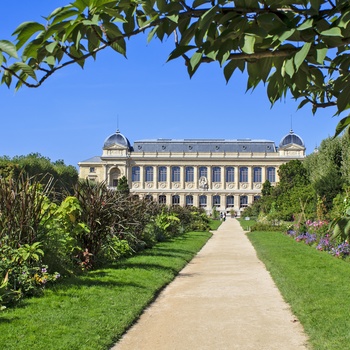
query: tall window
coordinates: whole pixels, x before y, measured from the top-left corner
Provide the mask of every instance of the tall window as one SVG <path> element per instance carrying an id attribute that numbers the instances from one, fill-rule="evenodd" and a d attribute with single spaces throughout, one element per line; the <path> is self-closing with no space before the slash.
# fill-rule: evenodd
<path id="1" fill-rule="evenodd" d="M 219 195 L 215 195 L 214 197 L 213 195 L 213 205 L 216 207 L 220 207 L 220 197 Z"/>
<path id="2" fill-rule="evenodd" d="M 140 168 L 139 166 L 136 166 L 132 167 L 132 180 L 133 182 L 138 181 L 140 181 Z"/>
<path id="3" fill-rule="evenodd" d="M 247 207 L 248 205 L 248 198 L 245 194 L 244 196 L 240 196 L 240 207 Z"/>
<path id="4" fill-rule="evenodd" d="M 219 167 L 213 167 L 212 171 L 213 175 L 212 181 L 215 182 L 221 182 L 221 168 Z"/>
<path id="5" fill-rule="evenodd" d="M 158 173 L 158 181 L 161 182 L 165 182 L 167 179 L 167 168 L 163 166 L 161 166 L 160 168 L 159 166 Z"/>
<path id="6" fill-rule="evenodd" d="M 194 168 L 192 167 L 186 167 L 185 172 L 185 181 L 188 182 L 193 182 L 194 180 Z"/>
<path id="7" fill-rule="evenodd" d="M 186 198 L 186 206 L 193 206 L 193 196 L 191 195 L 187 195 Z"/>
<path id="8" fill-rule="evenodd" d="M 179 205 L 180 203 L 180 199 L 179 195 L 173 195 L 172 198 L 172 205 Z"/>
<path id="9" fill-rule="evenodd" d="M 226 198 L 226 207 L 234 207 L 234 196 L 232 195 L 228 196 Z"/>
<path id="10" fill-rule="evenodd" d="M 159 195 L 159 196 L 158 200 L 159 204 L 166 204 L 166 196 L 164 195 Z"/>
<path id="11" fill-rule="evenodd" d="M 198 176 L 199 174 L 199 178 L 203 176 L 203 177 L 207 177 L 207 167 L 200 167 L 199 169 Z"/>
<path id="12" fill-rule="evenodd" d="M 153 200 L 153 196 L 151 195 L 146 195 L 145 198 L 146 200 L 151 201 Z"/>
<path id="13" fill-rule="evenodd" d="M 262 197 L 259 195 L 255 195 L 254 198 L 254 202 L 260 199 Z"/>
<path id="14" fill-rule="evenodd" d="M 207 196 L 203 195 L 202 194 L 199 198 L 199 206 L 202 207 L 206 207 L 207 205 Z"/>
<path id="15" fill-rule="evenodd" d="M 174 167 L 172 167 L 172 182 L 179 182 L 180 180 L 180 167 L 176 166 Z"/>
<path id="16" fill-rule="evenodd" d="M 267 169 L 267 180 L 272 183 L 275 182 L 276 182 L 275 173 L 275 169 L 274 167 L 270 167 L 268 168 Z"/>
<path id="17" fill-rule="evenodd" d="M 148 165 L 145 169 L 145 181 L 148 182 L 152 182 L 153 180 L 153 167 L 149 166 Z"/>
<path id="18" fill-rule="evenodd" d="M 240 170 L 240 182 L 248 182 L 248 168 L 246 167 L 241 167 Z"/>
<path id="19" fill-rule="evenodd" d="M 253 182 L 262 182 L 262 171 L 261 167 L 255 167 L 253 170 Z"/>
<path id="20" fill-rule="evenodd" d="M 227 167 L 226 170 L 226 182 L 234 182 L 234 168 L 232 167 Z"/>

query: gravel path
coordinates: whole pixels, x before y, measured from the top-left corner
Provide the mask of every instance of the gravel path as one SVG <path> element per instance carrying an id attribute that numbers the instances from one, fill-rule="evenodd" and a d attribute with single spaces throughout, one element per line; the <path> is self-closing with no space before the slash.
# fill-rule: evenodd
<path id="1" fill-rule="evenodd" d="M 257 257 L 255 251 L 240 226 L 237 220 L 228 218 L 193 260 L 182 270 L 178 276 L 160 295 L 157 299 L 143 314 L 137 322 L 111 350 L 217 350 L 234 349 L 247 350 L 251 349 L 264 350 L 292 350 L 307 349 L 307 339 L 300 324 L 280 295 L 264 265 Z"/>

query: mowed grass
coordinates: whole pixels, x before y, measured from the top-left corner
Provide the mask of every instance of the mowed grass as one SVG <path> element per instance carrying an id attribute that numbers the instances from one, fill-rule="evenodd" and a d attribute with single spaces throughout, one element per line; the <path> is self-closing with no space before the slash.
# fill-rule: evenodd
<path id="1" fill-rule="evenodd" d="M 255 248 L 259 257 L 267 267 L 284 298 L 290 305 L 293 312 L 299 319 L 309 337 L 312 348 L 316 350 L 332 349 L 350 349 L 350 263 L 335 258 L 324 252 L 319 251 L 302 243 L 297 242 L 281 233 L 261 232 L 251 232 L 248 236 Z"/>
<path id="2" fill-rule="evenodd" d="M 222 221 L 220 220 L 216 220 L 210 219 L 209 223 L 210 229 L 210 230 L 214 231 L 218 229 L 218 228 L 222 223 Z"/>
<path id="3" fill-rule="evenodd" d="M 21 306 L 14 309 L 8 309 L 0 314 L 0 350 L 26 350 L 30 349 L 41 350 L 77 349 L 82 350 L 88 350 L 109 349 L 133 323 L 139 316 L 147 305 L 151 303 L 159 293 L 196 254 L 212 235 L 208 232 L 191 232 L 167 242 L 160 243 L 138 255 L 106 268 L 90 272 L 85 276 L 66 279 L 50 289 L 46 289 L 44 297 L 28 299 Z"/>

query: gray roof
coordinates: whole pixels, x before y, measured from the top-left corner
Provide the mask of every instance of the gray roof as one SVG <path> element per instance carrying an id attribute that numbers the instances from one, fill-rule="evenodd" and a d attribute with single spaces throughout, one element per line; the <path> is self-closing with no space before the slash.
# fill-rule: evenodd
<path id="1" fill-rule="evenodd" d="M 101 157 L 99 156 L 95 156 L 93 157 L 92 157 L 88 159 L 81 162 L 79 163 L 94 163 L 101 162 Z"/>
<path id="2" fill-rule="evenodd" d="M 277 151 L 274 141 L 264 140 L 240 139 L 233 140 L 219 139 L 184 139 L 180 140 L 174 139 L 157 139 L 155 140 L 143 140 L 135 141 L 133 147 L 133 152 L 137 153 L 140 152 L 151 152 L 166 153 L 171 152 L 178 153 L 187 152 L 191 153 L 221 152 L 235 152 L 248 153 L 252 152 L 263 153 L 273 153 Z"/>
<path id="3" fill-rule="evenodd" d="M 103 148 L 107 148 L 116 144 L 126 147 L 129 149 L 130 149 L 130 143 L 128 139 L 122 134 L 121 134 L 119 130 L 117 130 L 116 133 L 113 134 L 106 138 L 105 142 L 104 140 L 104 144 Z"/>
<path id="4" fill-rule="evenodd" d="M 305 147 L 304 142 L 301 137 L 294 133 L 293 130 L 290 130 L 289 134 L 288 134 L 282 138 L 280 142 L 279 147 L 284 147 L 291 144 L 296 144 L 300 146 Z"/>

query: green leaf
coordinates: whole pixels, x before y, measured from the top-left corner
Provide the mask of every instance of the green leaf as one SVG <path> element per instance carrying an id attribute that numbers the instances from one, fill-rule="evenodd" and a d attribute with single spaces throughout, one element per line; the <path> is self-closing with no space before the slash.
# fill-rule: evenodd
<path id="1" fill-rule="evenodd" d="M 293 58 L 286 60 L 285 63 L 285 73 L 291 78 L 292 78 L 295 72 L 293 60 Z"/>
<path id="2" fill-rule="evenodd" d="M 308 99 L 305 99 L 302 101 L 301 102 L 298 106 L 297 108 L 298 110 L 305 106 L 306 104 L 310 102 Z"/>
<path id="3" fill-rule="evenodd" d="M 350 105 L 350 87 L 348 84 L 346 88 L 345 88 L 341 91 L 340 92 L 337 99 L 338 114 L 346 109 L 348 109 Z"/>
<path id="4" fill-rule="evenodd" d="M 4 61 L 4 57 L 0 51 L 0 67 Z"/>
<path id="5" fill-rule="evenodd" d="M 181 46 L 179 45 L 172 51 L 168 58 L 167 62 L 180 56 L 181 56 L 190 50 L 196 48 L 196 46 L 191 45 Z"/>
<path id="6" fill-rule="evenodd" d="M 242 51 L 248 54 L 253 54 L 254 52 L 255 36 L 245 35 L 244 38 L 244 46 L 242 47 Z"/>
<path id="7" fill-rule="evenodd" d="M 126 57 L 126 44 L 124 38 L 122 38 L 117 41 L 112 43 L 111 47 L 117 52 L 121 54 L 125 57 Z"/>
<path id="8" fill-rule="evenodd" d="M 326 47 L 322 48 L 317 48 L 316 50 L 317 58 L 316 56 L 317 63 L 322 64 L 323 64 L 328 51 L 328 48 Z"/>
<path id="9" fill-rule="evenodd" d="M 243 60 L 231 60 L 224 68 L 224 75 L 227 83 L 228 83 L 234 71 L 238 68 L 242 71 L 244 70 L 245 61 Z M 240 66 L 243 64 L 243 68 L 242 70 Z"/>
<path id="10" fill-rule="evenodd" d="M 15 58 L 19 58 L 18 57 L 15 45 L 10 42 L 6 40 L 0 40 L 0 51 L 4 52 L 10 56 Z"/>
<path id="11" fill-rule="evenodd" d="M 28 65 L 22 62 L 15 62 L 14 64 L 9 67 L 9 69 L 11 69 L 15 71 L 21 70 L 26 74 L 31 77 L 35 80 L 37 80 L 36 74 L 35 73 L 33 69 Z"/>
<path id="12" fill-rule="evenodd" d="M 8 72 L 10 71 L 5 70 L 3 74 L 3 76 L 1 82 L 1 83 L 5 83 L 8 87 L 10 87 L 12 80 L 12 75 Z"/>
<path id="13" fill-rule="evenodd" d="M 337 36 L 342 37 L 342 35 L 341 31 L 339 27 L 334 27 L 332 28 L 321 32 L 320 34 L 324 36 Z"/>
<path id="14" fill-rule="evenodd" d="M 190 65 L 193 70 L 199 65 L 202 57 L 202 53 L 201 52 L 197 52 L 195 53 L 194 53 L 190 60 Z"/>
<path id="15" fill-rule="evenodd" d="M 303 47 L 295 54 L 294 58 L 294 62 L 296 70 L 297 71 L 302 63 L 303 63 L 308 54 L 311 47 L 311 43 L 308 42 L 303 45 Z"/>
<path id="16" fill-rule="evenodd" d="M 55 49 L 58 43 L 57 42 L 53 42 L 45 46 L 46 50 L 50 53 L 54 53 L 53 52 Z"/>
<path id="17" fill-rule="evenodd" d="M 42 25 L 36 22 L 25 22 L 18 26 L 12 35 L 17 35 L 17 39 L 18 41 L 16 45 L 17 49 L 21 48 L 24 44 L 26 42 L 30 39 L 29 38 L 39 31 L 44 31 L 45 27 Z"/>
<path id="18" fill-rule="evenodd" d="M 350 115 L 348 115 L 348 116 L 344 118 L 337 124 L 334 136 L 332 137 L 334 138 L 338 136 L 343 130 L 350 125 Z"/>

